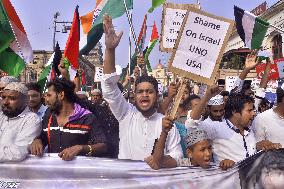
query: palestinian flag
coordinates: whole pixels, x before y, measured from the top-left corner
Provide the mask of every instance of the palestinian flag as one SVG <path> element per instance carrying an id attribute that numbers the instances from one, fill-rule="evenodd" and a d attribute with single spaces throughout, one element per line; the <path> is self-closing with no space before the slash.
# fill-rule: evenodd
<path id="1" fill-rule="evenodd" d="M 155 21 L 152 29 L 152 31 L 151 38 L 149 43 L 147 47 L 147 50 L 144 57 L 145 57 L 145 61 L 147 66 L 147 70 L 151 72 L 152 70 L 151 65 L 149 61 L 149 56 L 155 45 L 158 41 L 159 36 L 158 33 Z"/>
<path id="2" fill-rule="evenodd" d="M 64 52 L 64 63 L 65 67 L 69 68 L 70 79 L 72 80 L 75 78 L 77 71 L 77 69 L 79 69 L 79 50 L 80 30 L 80 22 L 79 17 L 78 6 L 77 6 L 74 12 L 74 16 L 73 18 L 71 30 L 68 38 Z"/>
<path id="3" fill-rule="evenodd" d="M 139 50 L 140 53 L 143 53 L 144 45 L 146 36 L 147 26 L 146 24 L 147 20 L 147 13 L 144 17 L 143 23 L 141 28 L 140 31 L 137 42 L 137 46 Z"/>
<path id="4" fill-rule="evenodd" d="M 40 85 L 43 93 L 45 91 L 45 87 L 46 83 L 60 76 L 61 74 L 58 68 L 60 61 L 62 57 L 62 55 L 58 42 L 57 42 L 54 53 L 52 55 L 45 66 L 45 67 L 42 71 L 39 77 L 38 82 Z"/>
<path id="5" fill-rule="evenodd" d="M 237 31 L 240 37 L 247 47 L 253 50 L 254 49 L 259 49 L 261 46 L 266 33 L 269 26 L 269 23 L 256 17 L 255 15 L 236 6 L 234 6 L 234 12 L 236 25 Z"/>
<path id="6" fill-rule="evenodd" d="M 155 10 L 154 9 L 158 7 L 166 1 L 164 0 L 152 0 L 152 7 L 147 11 L 150 13 L 151 13 Z"/>
<path id="7" fill-rule="evenodd" d="M 14 8 L 9 0 L 1 0 L 0 3 L 0 69 L 5 72 L 9 75 L 16 77 L 21 73 L 25 66 L 25 64 L 33 61 L 33 52 L 31 46 L 24 28 Z"/>
<path id="8" fill-rule="evenodd" d="M 83 30 L 87 37 L 87 42 L 84 46 L 80 51 L 80 55 L 87 55 L 95 46 L 99 41 L 104 33 L 103 28 L 103 15 L 106 14 L 110 15 L 113 19 L 121 16 L 125 13 L 124 0 L 97 0 L 96 4 L 97 4 L 96 8 L 92 11 L 85 15 L 80 18 L 82 24 Z M 133 0 L 125 0 L 128 9 L 132 9 L 133 7 Z"/>
<path id="9" fill-rule="evenodd" d="M 55 53 L 55 51 L 50 58 L 45 66 L 45 67 L 42 71 L 40 75 L 37 83 L 41 86 L 41 90 L 43 93 L 46 89 L 45 86 L 46 88 L 46 83 L 51 80 L 52 76 L 52 62 L 54 61 Z"/>

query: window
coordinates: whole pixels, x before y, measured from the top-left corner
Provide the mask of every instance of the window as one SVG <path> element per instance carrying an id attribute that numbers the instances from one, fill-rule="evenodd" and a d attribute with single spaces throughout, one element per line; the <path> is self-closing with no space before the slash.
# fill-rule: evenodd
<path id="1" fill-rule="evenodd" d="M 282 36 L 279 34 L 277 34 L 277 35 L 273 37 L 272 41 L 273 45 L 272 47 L 273 59 L 275 60 L 283 57 L 282 48 Z"/>

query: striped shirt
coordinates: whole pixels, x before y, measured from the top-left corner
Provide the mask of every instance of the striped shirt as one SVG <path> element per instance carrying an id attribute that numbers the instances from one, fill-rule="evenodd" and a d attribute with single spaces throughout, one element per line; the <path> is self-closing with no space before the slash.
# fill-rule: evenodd
<path id="1" fill-rule="evenodd" d="M 46 112 L 42 122 L 42 130 L 41 134 L 39 138 L 41 139 L 44 146 L 48 145 L 48 153 L 58 153 L 67 148 L 76 145 L 86 145 L 90 144 L 90 145 L 98 143 L 106 143 L 106 138 L 102 129 L 96 122 L 94 115 L 90 113 L 83 115 L 76 119 L 71 119 L 63 126 L 59 126 L 57 122 L 56 115 L 52 113 L 48 109 Z M 85 155 L 84 153 L 79 155 Z"/>

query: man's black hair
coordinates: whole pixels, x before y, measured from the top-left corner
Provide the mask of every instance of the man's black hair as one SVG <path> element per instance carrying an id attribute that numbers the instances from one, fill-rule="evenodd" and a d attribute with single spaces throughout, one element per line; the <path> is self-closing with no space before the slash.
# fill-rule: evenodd
<path id="1" fill-rule="evenodd" d="M 75 88 L 75 84 L 69 80 L 68 80 L 64 78 L 55 78 L 55 79 L 47 83 L 47 88 L 53 86 L 56 93 L 64 92 L 65 97 L 68 102 L 74 103 L 78 100 L 77 99 L 75 92 L 74 93 Z"/>
<path id="2" fill-rule="evenodd" d="M 224 97 L 225 96 L 229 96 L 230 93 L 227 91 L 223 91 L 219 94 Z"/>
<path id="3" fill-rule="evenodd" d="M 137 87 L 137 85 L 143 82 L 147 82 L 152 84 L 153 85 L 156 92 L 158 95 L 158 82 L 153 76 L 143 75 L 139 77 L 138 77 L 135 83 L 135 90 Z"/>
<path id="4" fill-rule="evenodd" d="M 184 108 L 187 107 L 188 104 L 192 102 L 191 101 L 196 99 L 200 99 L 200 97 L 198 95 L 194 94 L 190 95 L 189 96 L 187 99 L 185 99 L 182 105 Z"/>
<path id="5" fill-rule="evenodd" d="M 27 83 L 26 86 L 28 89 L 29 90 L 33 90 L 39 92 L 41 94 L 42 93 L 41 88 L 41 87 L 38 83 L 30 82 L 31 83 Z"/>
<path id="6" fill-rule="evenodd" d="M 241 91 L 240 93 L 244 95 L 246 91 L 246 90 L 250 90 L 251 88 L 251 81 L 245 80 Z"/>
<path id="7" fill-rule="evenodd" d="M 226 102 L 225 111 L 225 119 L 228 119 L 232 117 L 234 112 L 239 113 L 241 113 L 243 109 L 245 104 L 248 103 L 254 103 L 254 99 L 252 97 L 241 94 L 231 94 L 229 97 L 227 104 Z"/>

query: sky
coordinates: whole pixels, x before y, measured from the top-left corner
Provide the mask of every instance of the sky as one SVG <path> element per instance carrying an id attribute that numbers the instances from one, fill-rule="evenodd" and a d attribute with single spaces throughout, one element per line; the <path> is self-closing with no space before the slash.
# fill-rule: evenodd
<path id="1" fill-rule="evenodd" d="M 57 21 L 72 21 L 75 7 L 79 4 L 79 14 L 81 16 L 89 12 L 95 8 L 96 0 L 10 0 L 17 12 L 24 26 L 33 50 L 52 50 L 53 42 L 53 18 L 55 13 L 59 11 L 60 15 Z M 234 19 L 233 10 L 233 6 L 236 5 L 246 10 L 250 11 L 265 1 L 263 0 L 200 0 L 202 10 L 216 15 L 231 19 Z M 128 40 L 129 32 L 129 26 L 126 15 L 125 13 L 123 16 L 114 20 L 114 25 L 116 30 L 125 32 L 116 51 L 116 63 L 124 67 L 129 63 L 129 44 Z M 143 20 L 144 16 L 149 8 L 151 7 L 151 0 L 134 0 L 133 19 L 133 23 L 136 35 L 138 36 Z M 162 63 L 166 65 L 170 55 L 168 53 L 160 52 L 158 43 L 150 55 L 149 59 L 153 68 L 161 60 Z M 155 9 L 153 13 L 148 14 L 147 25 L 150 26 L 156 21 L 159 34 L 161 33 L 162 7 Z M 61 49 L 65 49 L 66 42 L 69 34 L 58 32 L 55 38 L 59 43 Z M 167 2 L 184 4 L 189 3 L 196 3 L 196 0 L 167 0 Z M 147 34 L 145 42 L 145 46 L 148 44 L 152 28 L 148 26 Z M 279 1 L 277 0 L 267 0 L 268 8 Z M 104 48 L 104 35 L 101 40 L 101 42 Z M 63 28 L 58 25 L 60 31 Z M 132 52 L 133 54 L 134 47 L 132 47 Z M 83 35 L 82 30 L 80 35 Z"/>

